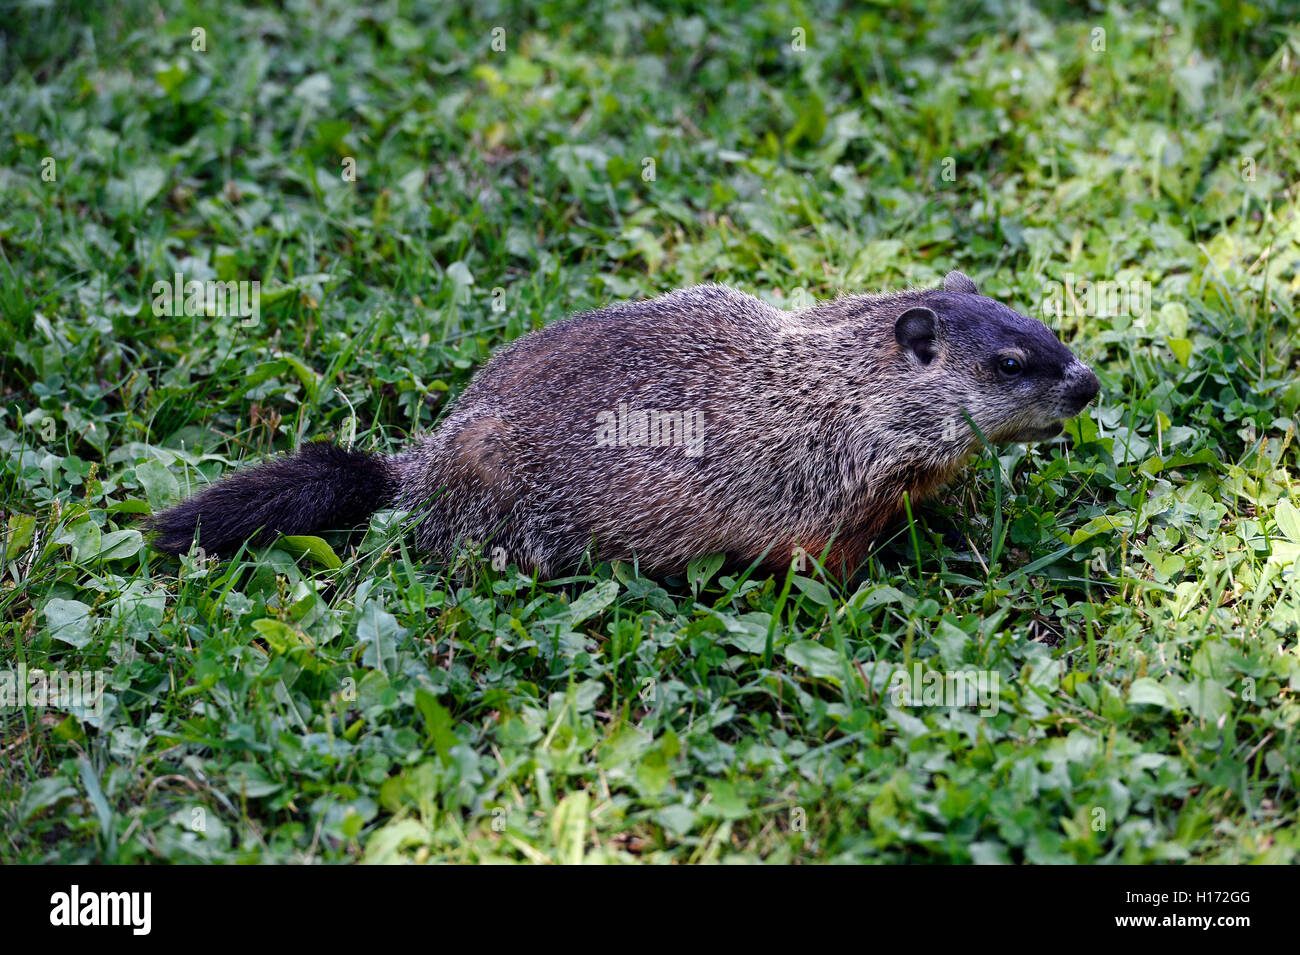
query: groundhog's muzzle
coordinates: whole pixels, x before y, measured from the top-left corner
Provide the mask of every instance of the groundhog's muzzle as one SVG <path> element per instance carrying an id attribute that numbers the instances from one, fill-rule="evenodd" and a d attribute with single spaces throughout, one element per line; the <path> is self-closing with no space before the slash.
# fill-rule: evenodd
<path id="1" fill-rule="evenodd" d="M 1063 417 L 1070 418 L 1078 415 L 1099 393 L 1100 385 L 1098 378 L 1087 366 L 1076 360 L 1067 370 L 1061 399 L 1062 403 Z"/>

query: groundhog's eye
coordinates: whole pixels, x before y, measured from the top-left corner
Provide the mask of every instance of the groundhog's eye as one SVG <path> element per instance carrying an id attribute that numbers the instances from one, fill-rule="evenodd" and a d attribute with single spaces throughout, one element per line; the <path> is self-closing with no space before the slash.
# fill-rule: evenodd
<path id="1" fill-rule="evenodd" d="M 1018 359 L 1010 357 L 1004 357 L 998 360 L 998 367 L 1001 373 L 1009 377 L 1019 376 L 1024 371 L 1024 366 Z"/>

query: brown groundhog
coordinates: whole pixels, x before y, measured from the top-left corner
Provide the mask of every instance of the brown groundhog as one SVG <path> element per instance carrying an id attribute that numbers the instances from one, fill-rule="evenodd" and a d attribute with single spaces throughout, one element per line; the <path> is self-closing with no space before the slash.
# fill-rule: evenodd
<path id="1" fill-rule="evenodd" d="M 782 311 L 726 286 L 706 285 L 579 315 L 524 336 L 495 355 L 475 377 L 437 430 L 405 453 L 389 456 L 345 450 L 326 443 L 307 443 L 295 454 L 236 473 L 150 520 L 155 546 L 171 554 L 187 551 L 195 537 L 208 553 L 230 554 L 244 542 L 358 524 L 379 507 L 396 506 L 417 516 L 419 547 L 444 561 L 465 544 L 549 577 L 574 569 L 589 549 L 597 559 L 635 560 L 651 575 L 680 572 L 693 557 L 721 552 L 735 565 L 762 559 L 768 569 L 789 565 L 792 553 L 826 554 L 829 570 L 852 573 L 875 537 L 901 514 L 904 492 L 915 502 L 952 479 L 981 443 L 966 415 L 991 443 L 1052 438 L 1098 394 L 1099 380 L 1042 324 L 981 295 L 968 277 L 953 271 L 941 289 L 845 297 L 796 312 Z"/>

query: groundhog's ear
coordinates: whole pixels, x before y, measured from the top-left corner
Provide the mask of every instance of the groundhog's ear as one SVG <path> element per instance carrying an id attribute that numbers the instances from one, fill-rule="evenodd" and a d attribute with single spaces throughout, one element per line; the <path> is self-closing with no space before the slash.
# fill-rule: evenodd
<path id="1" fill-rule="evenodd" d="M 913 307 L 903 312 L 896 320 L 894 329 L 896 341 L 906 352 L 910 352 L 923 364 L 929 364 L 936 355 L 937 316 L 934 311 L 925 307 Z"/>
<path id="2" fill-rule="evenodd" d="M 959 271 L 953 270 L 945 276 L 943 288 L 949 292 L 961 292 L 973 294 L 978 294 L 978 289 L 970 277 Z"/>

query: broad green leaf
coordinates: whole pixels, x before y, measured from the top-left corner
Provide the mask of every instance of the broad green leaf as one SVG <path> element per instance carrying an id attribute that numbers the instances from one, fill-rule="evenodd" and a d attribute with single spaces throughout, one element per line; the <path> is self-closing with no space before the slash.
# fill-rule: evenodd
<path id="1" fill-rule="evenodd" d="M 703 814 L 717 818 L 736 820 L 750 816 L 750 806 L 738 792 L 735 784 L 727 780 L 709 779 L 707 785 L 712 799 L 700 809 Z"/>
<path id="2" fill-rule="evenodd" d="M 178 481 L 167 467 L 158 461 L 146 461 L 135 466 L 135 475 L 144 491 L 150 507 L 156 512 L 175 502 L 180 497 Z"/>
<path id="3" fill-rule="evenodd" d="M 569 623 L 574 626 L 591 617 L 600 613 L 612 603 L 616 597 L 619 589 L 617 581 L 609 580 L 601 583 L 585 592 L 575 599 L 569 609 Z"/>
<path id="4" fill-rule="evenodd" d="M 690 808 L 680 805 L 669 805 L 655 813 L 655 821 L 677 839 L 681 839 L 690 833 L 696 822 L 696 814 Z"/>
<path id="5" fill-rule="evenodd" d="M 1274 518 L 1280 531 L 1293 543 L 1300 544 L 1300 512 L 1290 500 L 1285 498 L 1278 500 L 1274 510 Z"/>
<path id="6" fill-rule="evenodd" d="M 17 815 L 19 822 L 25 822 L 42 810 L 56 805 L 66 799 L 77 796 L 77 792 L 63 776 L 55 775 L 36 779 L 22 794 L 17 807 Z"/>
<path id="7" fill-rule="evenodd" d="M 1124 530 L 1131 526 L 1132 516 L 1128 514 L 1121 514 L 1117 515 L 1100 515 L 1091 519 L 1071 535 L 1070 545 L 1077 545 L 1097 535 L 1117 530 Z"/>
<path id="8" fill-rule="evenodd" d="M 49 632 L 53 638 L 69 644 L 79 649 L 86 646 L 90 641 L 94 630 L 95 619 L 91 615 L 90 607 L 80 601 L 57 598 L 53 598 L 45 605 L 44 614 Z"/>
<path id="9" fill-rule="evenodd" d="M 68 540 L 71 544 L 74 560 L 81 562 L 87 561 L 99 553 L 102 533 L 97 524 L 87 517 L 83 517 L 71 525 L 66 534 L 61 540 Z"/>
<path id="10" fill-rule="evenodd" d="M 372 597 L 365 604 L 359 613 L 357 628 L 357 639 L 364 647 L 362 658 L 363 666 L 385 671 L 395 662 L 396 642 L 401 630 L 394 615 L 383 609 L 379 601 Z"/>
<path id="11" fill-rule="evenodd" d="M 1173 353 L 1177 361 L 1184 367 L 1188 367 L 1191 355 L 1193 351 L 1193 344 L 1190 340 L 1181 338 L 1167 338 L 1166 342 Z"/>
<path id="12" fill-rule="evenodd" d="M 819 678 L 831 680 L 838 682 L 844 678 L 844 663 L 839 653 L 828 647 L 815 641 L 803 640 L 788 644 L 782 648 L 783 655 L 793 664 Z"/>
<path id="13" fill-rule="evenodd" d="M 24 514 L 11 514 L 8 520 L 7 533 L 4 548 L 4 556 L 9 560 L 15 559 L 27 550 L 34 536 L 36 524 L 36 519 L 34 515 Z"/>
<path id="14" fill-rule="evenodd" d="M 228 794 L 235 797 L 261 798 L 272 794 L 283 788 L 283 784 L 271 778 L 261 764 L 248 761 L 242 761 L 233 764 L 226 770 Z"/>
<path id="15" fill-rule="evenodd" d="M 599 764 L 606 770 L 618 769 L 636 760 L 653 742 L 652 734 L 631 725 L 625 724 L 616 731 L 614 735 L 602 743 L 598 751 Z"/>
<path id="16" fill-rule="evenodd" d="M 292 648 L 304 645 L 298 634 L 287 624 L 279 619 L 271 618 L 260 618 L 252 622 L 252 626 L 263 637 L 274 652 L 282 655 Z"/>
<path id="17" fill-rule="evenodd" d="M 1232 699 L 1220 681 L 1206 678 L 1196 678 L 1187 682 L 1180 682 L 1175 691 L 1176 699 L 1195 717 L 1214 723 L 1232 708 Z"/>
<path id="18" fill-rule="evenodd" d="M 694 594 L 698 595 L 721 567 L 725 559 L 725 554 L 710 554 L 698 557 L 690 561 L 686 570 L 686 576 Z"/>
<path id="19" fill-rule="evenodd" d="M 1165 709 L 1175 709 L 1175 702 L 1171 693 L 1161 684 L 1155 680 L 1147 677 L 1143 677 L 1134 680 L 1129 689 L 1128 701 L 1129 705 L 1136 705 L 1141 704 L 1152 705 Z"/>
<path id="20" fill-rule="evenodd" d="M 1167 302 L 1159 309 L 1158 318 L 1161 329 L 1172 339 L 1186 339 L 1189 323 L 1189 315 L 1187 307 L 1179 302 Z"/>
<path id="21" fill-rule="evenodd" d="M 823 582 L 797 575 L 792 579 L 796 587 L 807 597 L 820 606 L 829 607 L 833 605 L 834 600 L 828 588 Z"/>
<path id="22" fill-rule="evenodd" d="M 141 533 L 134 529 L 126 529 L 103 534 L 100 539 L 98 552 L 95 556 L 100 560 L 118 560 L 128 558 L 137 554 L 143 545 L 143 538 Z"/>
<path id="23" fill-rule="evenodd" d="M 342 562 L 326 541 L 319 537 L 308 535 L 287 535 L 280 538 L 276 545 L 294 554 L 308 556 L 315 562 L 329 569 L 337 569 L 342 566 Z"/>
<path id="24" fill-rule="evenodd" d="M 139 216 L 150 203 L 156 198 L 166 185 L 167 175 L 160 167 L 149 165 L 136 165 L 128 167 L 123 177 L 111 179 L 107 186 L 108 206 L 114 211 Z"/>

